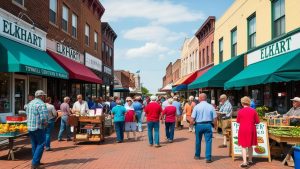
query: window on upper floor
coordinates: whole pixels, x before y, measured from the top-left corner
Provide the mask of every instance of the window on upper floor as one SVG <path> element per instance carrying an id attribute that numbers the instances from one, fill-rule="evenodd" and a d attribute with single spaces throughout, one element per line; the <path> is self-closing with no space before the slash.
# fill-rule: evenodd
<path id="1" fill-rule="evenodd" d="M 24 1 L 26 0 L 12 0 L 13 3 L 21 7 L 25 7 L 25 2 Z"/>
<path id="2" fill-rule="evenodd" d="M 94 32 L 94 49 L 97 50 L 98 50 L 98 33 L 96 32 Z"/>
<path id="3" fill-rule="evenodd" d="M 209 46 L 207 46 L 206 49 L 206 63 L 208 66 L 209 62 Z"/>
<path id="4" fill-rule="evenodd" d="M 69 9 L 64 5 L 63 4 L 62 13 L 62 29 L 66 32 L 68 32 L 68 11 Z"/>
<path id="5" fill-rule="evenodd" d="M 76 19 L 78 19 L 77 15 L 73 13 L 72 16 L 72 36 L 76 38 L 77 38 L 77 32 L 78 20 Z"/>
<path id="6" fill-rule="evenodd" d="M 49 0 L 49 7 L 50 5 L 49 12 L 49 19 L 51 23 L 56 24 L 57 10 L 57 0 Z"/>
<path id="7" fill-rule="evenodd" d="M 273 38 L 275 38 L 285 33 L 285 0 L 273 0 L 272 3 L 272 28 L 273 26 L 272 30 Z"/>
<path id="8" fill-rule="evenodd" d="M 251 15 L 248 19 L 248 49 L 251 49 L 255 47 L 256 45 L 256 17 L 255 13 Z"/>
<path id="9" fill-rule="evenodd" d="M 205 66 L 205 49 L 203 49 L 202 52 L 202 66 Z"/>
<path id="10" fill-rule="evenodd" d="M 237 56 L 237 28 L 235 27 L 236 28 L 232 29 L 231 34 L 231 56 L 233 57 Z"/>
<path id="11" fill-rule="evenodd" d="M 220 38 L 219 41 L 219 63 L 222 63 L 223 61 L 223 38 Z"/>
<path id="12" fill-rule="evenodd" d="M 87 24 L 85 24 L 85 44 L 88 45 L 90 44 L 90 26 Z"/>
<path id="13" fill-rule="evenodd" d="M 211 42 L 211 62 L 214 62 L 214 42 Z"/>

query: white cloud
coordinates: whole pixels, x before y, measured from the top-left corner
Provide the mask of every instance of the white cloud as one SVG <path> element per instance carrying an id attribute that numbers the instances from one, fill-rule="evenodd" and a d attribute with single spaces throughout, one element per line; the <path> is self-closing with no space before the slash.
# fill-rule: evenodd
<path id="1" fill-rule="evenodd" d="M 124 37 L 125 39 L 141 41 L 146 41 L 161 42 L 159 43 L 166 42 L 173 42 L 183 38 L 187 36 L 187 34 L 182 32 L 178 33 L 177 32 L 173 32 L 166 28 L 161 26 L 146 26 L 144 27 L 137 27 L 130 30 L 124 33 Z"/>
<path id="2" fill-rule="evenodd" d="M 172 50 L 157 43 L 149 42 L 148 41 L 145 45 L 137 48 L 132 48 L 128 50 L 127 49 L 126 56 L 128 59 L 137 58 L 146 58 L 153 57 L 153 58 L 157 57 L 161 59 L 162 58 L 166 55 L 168 55 Z"/>
<path id="3" fill-rule="evenodd" d="M 103 17 L 103 20 L 111 22 L 126 18 L 144 18 L 150 20 L 154 24 L 165 24 L 180 23 L 185 22 L 196 21 L 204 18 L 203 12 L 189 10 L 186 6 L 179 4 L 175 4 L 168 0 L 111 0 L 105 0 L 102 2 L 106 10 L 106 11 Z"/>

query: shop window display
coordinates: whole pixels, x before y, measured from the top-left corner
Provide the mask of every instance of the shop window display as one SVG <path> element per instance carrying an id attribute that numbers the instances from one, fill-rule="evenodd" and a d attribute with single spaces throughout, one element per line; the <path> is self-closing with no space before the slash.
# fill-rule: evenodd
<path id="1" fill-rule="evenodd" d="M 11 104 L 10 87 L 11 89 L 10 82 L 10 75 L 7 73 L 1 73 L 0 76 L 0 108 L 0 113 L 7 113 L 11 112 Z"/>

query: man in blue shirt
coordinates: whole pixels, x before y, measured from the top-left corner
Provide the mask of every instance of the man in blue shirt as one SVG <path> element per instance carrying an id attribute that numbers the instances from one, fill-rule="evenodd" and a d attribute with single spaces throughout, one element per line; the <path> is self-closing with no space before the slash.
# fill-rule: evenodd
<path id="1" fill-rule="evenodd" d="M 126 110 L 124 106 L 122 106 L 122 104 L 121 100 L 116 100 L 117 106 L 115 106 L 112 110 L 112 114 L 114 119 L 114 123 L 117 137 L 117 141 L 115 142 L 119 143 L 123 142 L 124 138 L 124 134 L 125 116 Z"/>
<path id="2" fill-rule="evenodd" d="M 177 117 L 176 122 L 176 126 L 178 130 L 179 128 L 182 129 L 183 127 L 183 125 L 181 125 L 181 121 L 182 111 L 181 104 L 178 100 L 178 98 L 179 97 L 175 96 L 173 97 L 173 101 L 172 105 L 176 107 L 176 115 Z"/>
<path id="3" fill-rule="evenodd" d="M 212 161 L 211 157 L 212 145 L 212 123 L 216 124 L 217 120 L 216 122 L 217 115 L 214 108 L 211 104 L 207 103 L 207 97 L 205 93 L 200 93 L 199 98 L 200 103 L 195 106 L 192 113 L 191 118 L 191 124 L 195 124 L 195 135 L 196 139 L 195 154 L 194 158 L 198 160 L 199 159 L 200 159 L 202 134 L 203 136 L 204 134 L 206 146 L 206 150 L 205 154 L 206 158 L 206 163 L 211 163 Z"/>
<path id="4" fill-rule="evenodd" d="M 143 131 L 142 128 L 143 116 L 142 118 L 143 110 L 143 106 L 140 101 L 141 99 L 141 97 L 140 96 L 136 96 L 132 106 L 133 106 L 137 119 L 138 127 L 138 131 L 141 132 Z"/>

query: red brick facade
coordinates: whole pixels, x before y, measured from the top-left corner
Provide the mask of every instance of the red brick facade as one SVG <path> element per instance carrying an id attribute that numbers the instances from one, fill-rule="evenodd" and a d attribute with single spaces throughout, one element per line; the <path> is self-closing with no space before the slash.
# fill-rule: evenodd
<path id="1" fill-rule="evenodd" d="M 214 47 L 214 37 L 215 21 L 215 17 L 211 16 L 203 23 L 203 24 L 196 33 L 195 36 L 198 38 L 199 42 L 199 65 L 200 69 L 212 64 L 213 64 L 214 58 L 213 45 Z"/>

